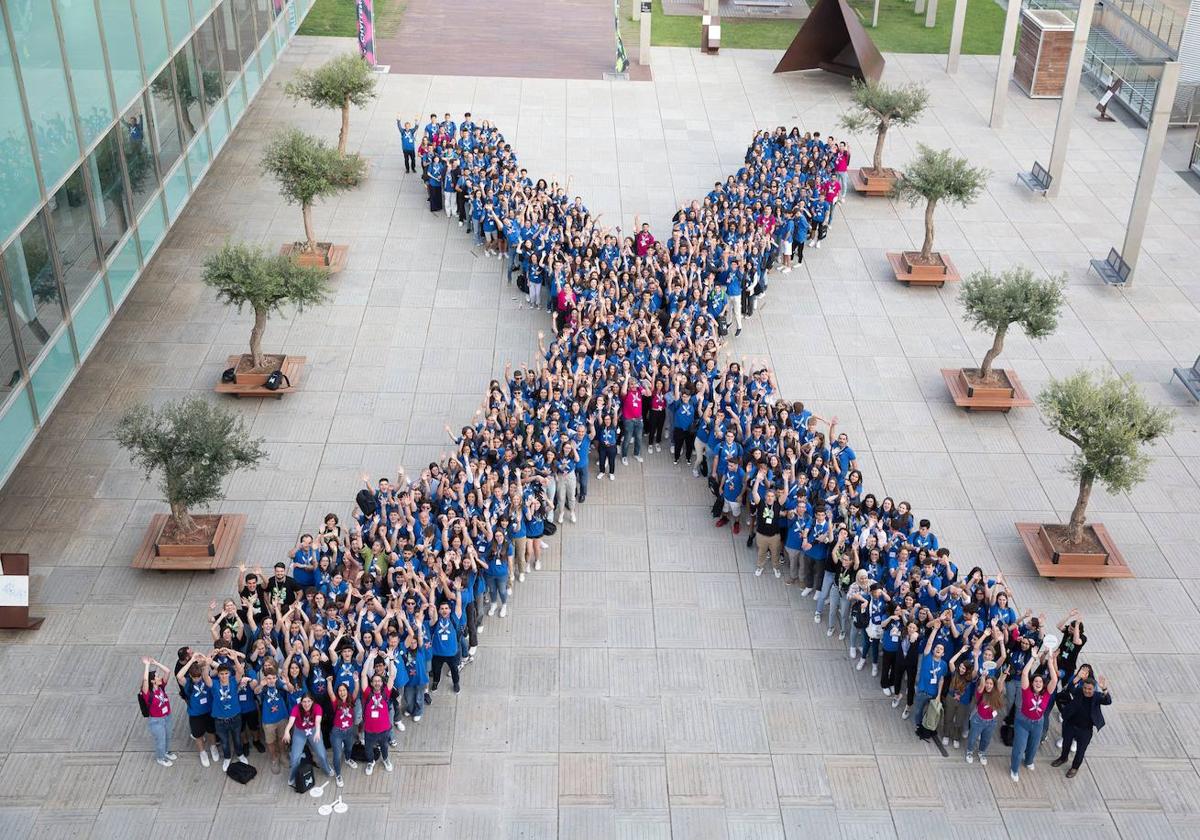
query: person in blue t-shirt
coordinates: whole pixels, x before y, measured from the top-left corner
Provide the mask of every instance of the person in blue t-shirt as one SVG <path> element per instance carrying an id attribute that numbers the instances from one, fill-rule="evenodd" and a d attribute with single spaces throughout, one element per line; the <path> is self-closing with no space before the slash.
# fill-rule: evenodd
<path id="1" fill-rule="evenodd" d="M 929 633 L 918 667 L 915 701 L 913 707 L 913 718 L 916 722 L 919 730 L 922 725 L 925 708 L 933 699 L 941 696 L 944 678 L 949 667 L 944 657 L 946 648 L 938 639 L 938 631 L 944 620 L 940 617 L 934 620 L 932 628 L 934 632 Z"/>
<path id="2" fill-rule="evenodd" d="M 416 151 L 416 138 L 417 132 L 416 123 L 419 123 L 419 117 L 412 122 L 402 122 L 400 114 L 397 114 L 396 124 L 400 135 L 406 173 L 416 172 L 417 167 L 415 155 Z"/>
<path id="3" fill-rule="evenodd" d="M 448 666 L 452 680 L 453 690 L 456 694 L 461 691 L 459 665 L 461 655 L 459 637 L 459 629 L 463 621 L 462 599 L 461 591 L 455 590 L 453 606 L 448 600 L 435 607 L 429 604 L 430 627 L 432 646 L 432 654 L 430 676 L 430 691 L 437 691 L 444 666 Z"/>
<path id="4" fill-rule="evenodd" d="M 210 766 L 210 755 L 212 760 L 217 760 L 221 757 L 216 744 L 215 729 L 212 714 L 212 695 L 209 686 L 211 679 L 210 669 L 211 661 L 201 653 L 196 652 L 177 669 L 176 678 L 182 690 L 187 702 L 190 732 L 199 752 L 201 764 L 205 767 Z"/>
<path id="5" fill-rule="evenodd" d="M 207 669 L 203 673 L 202 678 L 210 691 L 212 708 L 212 714 L 216 735 L 220 740 L 223 759 L 222 770 L 228 770 L 232 759 L 236 757 L 242 763 L 249 764 L 242 752 L 241 729 L 241 703 L 238 695 L 239 687 L 239 677 L 228 664 L 223 663 L 218 666 L 215 681 Z"/>

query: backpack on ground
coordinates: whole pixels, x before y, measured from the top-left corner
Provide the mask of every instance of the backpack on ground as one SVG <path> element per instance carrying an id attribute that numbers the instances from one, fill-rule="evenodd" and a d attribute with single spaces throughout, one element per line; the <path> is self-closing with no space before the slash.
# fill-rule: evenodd
<path id="1" fill-rule="evenodd" d="M 232 762 L 226 772 L 227 776 L 234 781 L 244 785 L 255 778 L 257 774 L 257 770 L 252 766 L 238 761 Z"/>
<path id="2" fill-rule="evenodd" d="M 1000 737 L 1003 744 L 1008 747 L 1012 746 L 1014 738 L 1014 729 L 1013 725 L 1005 723 L 1000 726 Z"/>
<path id="3" fill-rule="evenodd" d="M 303 760 L 298 767 L 294 779 L 293 786 L 295 791 L 302 794 L 311 789 L 315 783 L 315 779 L 313 766 L 308 760 Z"/>
<path id="4" fill-rule="evenodd" d="M 351 748 L 351 758 L 357 762 L 368 762 L 369 760 L 368 754 L 364 743 L 356 741 Z"/>
<path id="5" fill-rule="evenodd" d="M 236 382 L 236 371 L 235 367 L 229 367 L 222 372 L 221 381 L 224 385 Z"/>
<path id="6" fill-rule="evenodd" d="M 527 276 L 523 273 L 519 273 L 517 279 L 516 284 L 518 289 L 521 293 L 528 294 L 529 290 L 529 284 Z"/>
<path id="7" fill-rule="evenodd" d="M 722 515 L 724 506 L 724 500 L 722 496 L 718 495 L 713 504 L 711 511 L 711 516 L 716 519 Z"/>

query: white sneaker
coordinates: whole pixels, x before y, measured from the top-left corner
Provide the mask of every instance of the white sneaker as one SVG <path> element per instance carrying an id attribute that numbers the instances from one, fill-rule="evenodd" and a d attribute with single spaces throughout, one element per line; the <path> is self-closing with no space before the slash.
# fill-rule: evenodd
<path id="1" fill-rule="evenodd" d="M 470 656 L 474 656 L 477 650 L 477 646 L 471 646 L 468 650 L 468 655 Z"/>
<path id="2" fill-rule="evenodd" d="M 623 456 L 621 460 L 623 465 L 628 466 L 628 458 L 624 456 Z"/>
<path id="3" fill-rule="evenodd" d="M 526 578 L 526 574 L 525 572 L 521 572 L 518 576 L 518 581 L 521 582 L 525 582 Z"/>
<path id="4" fill-rule="evenodd" d="M 958 740 L 953 740 L 952 742 L 952 746 L 955 750 L 960 748 L 960 741 Z"/>
<path id="5" fill-rule="evenodd" d="M 858 658 L 858 649 L 852 645 L 849 650 L 849 658 L 852 660 Z"/>
<path id="6" fill-rule="evenodd" d="M 336 786 L 341 789 L 344 785 L 344 781 L 343 778 L 340 774 L 335 777 Z"/>
<path id="7" fill-rule="evenodd" d="M 211 758 L 215 761 L 221 759 L 221 754 L 217 746 L 214 744 L 210 746 L 209 751 Z"/>
<path id="8" fill-rule="evenodd" d="M 1017 772 L 1010 771 L 1010 776 L 1011 780 L 1015 783 L 1019 782 L 1019 776 Z"/>
<path id="9" fill-rule="evenodd" d="M 510 585 L 506 587 L 506 595 L 510 597 L 511 597 L 513 593 L 513 589 L 511 585 Z"/>
<path id="10" fill-rule="evenodd" d="M 506 617 L 507 613 L 507 605 L 505 604 L 501 606 L 499 614 L 501 618 Z"/>
<path id="11" fill-rule="evenodd" d="M 801 597 L 805 597 L 809 595 L 812 591 L 811 587 L 806 587 L 800 592 Z"/>
<path id="12" fill-rule="evenodd" d="M 231 761 L 230 759 L 224 759 L 222 763 L 222 771 L 227 771 L 230 765 Z"/>
<path id="13" fill-rule="evenodd" d="M 497 602 L 493 602 L 490 606 L 487 614 L 489 617 L 494 616 L 499 606 Z"/>
<path id="14" fill-rule="evenodd" d="M 539 559 L 535 561 L 534 568 L 535 571 L 540 571 L 542 567 L 542 564 L 540 559 Z"/>
<path id="15" fill-rule="evenodd" d="M 755 577 L 759 577 L 762 575 L 763 569 L 761 568 L 756 568 L 754 574 Z"/>
<path id="16" fill-rule="evenodd" d="M 1071 746 L 1070 752 L 1075 753 L 1077 749 L 1077 743 L 1073 742 Z"/>
<path id="17" fill-rule="evenodd" d="M 780 569 L 776 568 L 775 570 L 774 568 L 774 576 L 777 580 L 781 578 L 781 573 Z"/>
<path id="18" fill-rule="evenodd" d="M 968 751 L 965 756 L 966 763 L 971 764 L 974 762 L 974 756 L 972 752 Z"/>
<path id="19" fill-rule="evenodd" d="M 892 691 L 891 687 L 882 687 L 882 693 L 886 696 L 892 696 Z"/>
<path id="20" fill-rule="evenodd" d="M 202 766 L 206 768 L 210 766 L 210 761 L 209 754 L 207 750 L 201 750 L 199 754 L 200 761 Z"/>
<path id="21" fill-rule="evenodd" d="M 418 722 L 422 719 L 422 715 L 418 714 L 413 717 L 413 722 Z"/>
<path id="22" fill-rule="evenodd" d="M 839 631 L 839 641 L 844 640 L 846 635 L 845 631 Z"/>
<path id="23" fill-rule="evenodd" d="M 403 732 L 407 729 L 404 724 L 401 720 L 397 719 L 394 723 L 396 729 Z"/>
<path id="24" fill-rule="evenodd" d="M 900 697 L 897 695 L 893 700 L 891 706 L 892 704 L 892 708 L 895 708 L 899 706 L 900 701 Z"/>
<path id="25" fill-rule="evenodd" d="M 548 550 L 550 546 L 549 545 L 548 543 L 543 540 L 539 540 L 540 547 L 544 550 Z"/>
<path id="26" fill-rule="evenodd" d="M 238 762 L 245 765 L 249 765 L 248 757 L 243 755 L 238 757 Z"/>
<path id="27" fill-rule="evenodd" d="M 814 614 L 814 623 L 820 623 L 821 619 L 821 612 L 820 614 L 819 612 Z"/>
<path id="28" fill-rule="evenodd" d="M 374 760 L 367 763 L 365 770 L 365 774 L 368 776 L 372 775 L 374 770 L 375 764 Z"/>
<path id="29" fill-rule="evenodd" d="M 947 737 L 942 737 L 941 740 L 942 745 L 945 746 L 949 745 L 949 740 L 951 740 Z"/>
<path id="30" fill-rule="evenodd" d="M 355 760 L 351 758 L 347 758 L 344 762 L 346 766 L 350 767 L 352 769 L 358 769 L 358 764 Z"/>
<path id="31" fill-rule="evenodd" d="M 574 511 L 573 510 L 569 512 L 571 522 L 576 524 L 577 520 L 576 515 Z"/>
<path id="32" fill-rule="evenodd" d="M 1063 745 L 1064 739 L 1060 737 L 1057 741 L 1056 743 L 1056 747 L 1060 749 Z"/>
<path id="33" fill-rule="evenodd" d="M 910 715 L 911 711 L 911 707 L 906 706 L 902 713 L 902 719 L 908 719 Z"/>
<path id="34" fill-rule="evenodd" d="M 635 459 L 636 459 L 638 463 L 644 463 L 644 461 L 643 457 L 639 455 L 635 455 Z"/>
<path id="35" fill-rule="evenodd" d="M 393 765 L 389 758 L 384 758 L 383 763 L 385 770 L 389 773 L 393 771 Z"/>
<path id="36" fill-rule="evenodd" d="M 559 516 L 558 520 L 559 524 L 563 524 L 565 520 L 565 513 L 560 513 Z"/>
<path id="37" fill-rule="evenodd" d="M 878 664 L 872 663 L 871 676 L 878 676 Z"/>
<path id="38" fill-rule="evenodd" d="M 610 472 L 608 475 L 609 480 L 613 482 L 615 482 L 615 473 Z"/>
<path id="39" fill-rule="evenodd" d="M 173 762 L 168 759 L 156 759 L 156 763 L 164 767 L 168 768 L 173 766 Z"/>
<path id="40" fill-rule="evenodd" d="M 861 671 L 865 665 L 866 661 L 865 659 L 859 659 L 855 669 Z"/>
<path id="41" fill-rule="evenodd" d="M 1025 769 L 1032 771 L 1035 769 L 1035 765 L 1031 763 L 1025 765 Z"/>
<path id="42" fill-rule="evenodd" d="M 833 632 L 833 628 L 829 627 L 827 630 L 827 634 L 826 632 L 827 637 L 832 637 Z"/>
<path id="43" fill-rule="evenodd" d="M 174 762 L 174 761 L 178 760 L 178 755 L 174 752 L 166 752 L 166 758 L 170 761 Z"/>
<path id="44" fill-rule="evenodd" d="M 699 477 L 699 473 L 698 469 L 693 469 L 692 472 L 693 477 L 697 478 Z"/>
<path id="45" fill-rule="evenodd" d="M 983 766 L 987 766 L 988 762 L 987 756 L 983 754 L 980 754 L 979 757 L 980 764 Z"/>
<path id="46" fill-rule="evenodd" d="M 815 601 L 819 600 L 820 593 L 818 590 L 814 590 L 813 593 L 813 600 Z"/>

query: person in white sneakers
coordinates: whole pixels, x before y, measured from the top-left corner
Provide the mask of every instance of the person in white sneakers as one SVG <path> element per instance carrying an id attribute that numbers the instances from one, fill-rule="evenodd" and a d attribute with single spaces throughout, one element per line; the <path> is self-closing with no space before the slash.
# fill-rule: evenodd
<path id="1" fill-rule="evenodd" d="M 219 760 L 220 754 L 216 745 L 215 730 L 212 714 L 211 692 L 209 688 L 211 677 L 209 670 L 210 660 L 199 652 L 195 652 L 176 672 L 176 678 L 187 700 L 190 732 L 199 752 L 200 762 L 205 767 L 210 766 L 210 754 L 212 760 Z"/>
<path id="2" fill-rule="evenodd" d="M 141 684 L 140 699 L 143 715 L 147 720 L 147 725 L 154 742 L 156 763 L 164 767 L 171 767 L 178 756 L 170 750 L 171 720 L 171 706 L 169 694 L 166 689 L 169 668 L 148 657 L 142 657 L 144 668 Z"/>

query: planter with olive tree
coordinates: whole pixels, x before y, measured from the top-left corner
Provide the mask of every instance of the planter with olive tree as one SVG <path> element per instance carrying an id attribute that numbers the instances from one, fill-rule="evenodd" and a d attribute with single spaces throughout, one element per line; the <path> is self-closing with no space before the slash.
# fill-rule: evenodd
<path id="1" fill-rule="evenodd" d="M 328 298 L 329 282 L 327 269 L 302 266 L 283 256 L 271 256 L 256 247 L 240 244 L 227 244 L 205 261 L 202 281 L 215 291 L 219 300 L 241 311 L 246 306 L 254 312 L 254 323 L 250 334 L 249 353 L 230 357 L 228 362 L 234 371 L 234 382 L 219 382 L 215 391 L 238 396 L 280 396 L 296 387 L 305 358 L 278 354 L 263 354 L 262 341 L 270 314 L 289 304 L 302 311 L 304 307 L 321 303 Z M 287 385 L 276 389 L 266 388 L 267 378 L 278 369 L 287 376 Z"/>
<path id="2" fill-rule="evenodd" d="M 158 410 L 145 404 L 136 405 L 119 420 L 114 437 L 149 478 L 158 473 L 164 498 L 171 513 L 154 515 L 139 552 L 133 563 L 134 568 L 215 570 L 230 565 L 247 520 L 243 514 L 192 514 L 191 509 L 214 502 L 220 495 L 224 479 L 237 469 L 255 466 L 265 455 L 261 439 L 252 439 L 242 418 L 215 405 L 198 396 L 166 404 Z"/>
<path id="3" fill-rule="evenodd" d="M 897 280 L 906 284 L 943 286 L 947 280 L 956 281 L 961 278 L 947 255 L 933 250 L 934 232 L 934 213 L 939 202 L 967 206 L 975 200 L 986 184 L 989 174 L 988 170 L 971 166 L 967 159 L 954 157 L 949 149 L 936 151 L 920 143 L 917 156 L 905 170 L 893 193 L 896 197 L 914 206 L 924 201 L 924 240 L 920 251 L 890 252 L 886 254 Z"/>
<path id="4" fill-rule="evenodd" d="M 1016 267 L 997 274 L 984 270 L 971 274 L 963 283 L 958 296 L 967 318 L 977 330 L 990 330 L 994 339 L 978 368 L 942 369 L 942 373 L 956 405 L 967 410 L 1008 411 L 1014 407 L 1026 407 L 1034 405 L 1015 372 L 993 366 L 1003 347 L 1008 330 L 1015 324 L 1020 326 L 1027 337 L 1034 340 L 1046 337 L 1056 329 L 1063 300 L 1064 277 L 1037 278 L 1029 268 Z"/>
<path id="5" fill-rule="evenodd" d="M 1096 378 L 1086 369 L 1061 380 L 1052 380 L 1037 400 L 1048 427 L 1078 447 L 1064 471 L 1078 482 L 1077 498 L 1066 524 L 1015 523 L 1019 534 L 1040 575 L 1048 577 L 1104 578 L 1134 576 L 1103 524 L 1087 522 L 1086 511 L 1094 485 L 1098 482 L 1112 493 L 1127 492 L 1144 480 L 1150 462 L 1142 447 L 1171 432 L 1173 414 L 1170 410 L 1150 405 L 1131 378 L 1106 375 Z"/>
<path id="6" fill-rule="evenodd" d="M 269 144 L 262 160 L 263 169 L 278 180 L 281 193 L 289 204 L 299 204 L 302 211 L 305 240 L 283 245 L 279 254 L 292 258 L 302 265 L 327 267 L 332 272 L 340 271 L 345 265 L 347 246 L 318 241 L 313 227 L 312 212 L 313 204 L 319 199 L 331 197 L 361 183 L 365 164 L 357 155 L 341 155 L 323 142 L 292 127 L 281 131 Z"/>
<path id="7" fill-rule="evenodd" d="M 894 169 L 883 167 L 883 151 L 887 132 L 892 125 L 903 126 L 912 125 L 926 108 L 929 94 L 923 86 L 915 84 L 899 86 L 889 86 L 879 82 L 863 81 L 854 83 L 851 94 L 853 110 L 841 117 L 840 123 L 846 130 L 856 134 L 874 132 L 876 136 L 872 165 L 852 170 L 852 185 L 857 192 L 867 195 L 887 196 L 892 193 L 899 176 Z"/>
<path id="8" fill-rule="evenodd" d="M 336 57 L 313 71 L 298 71 L 293 78 L 285 87 L 285 93 L 294 99 L 306 102 L 316 108 L 339 109 L 341 113 L 341 122 L 338 139 L 338 153 L 345 156 L 348 139 L 351 107 L 364 107 L 375 97 L 377 76 L 369 65 L 357 51 Z"/>

